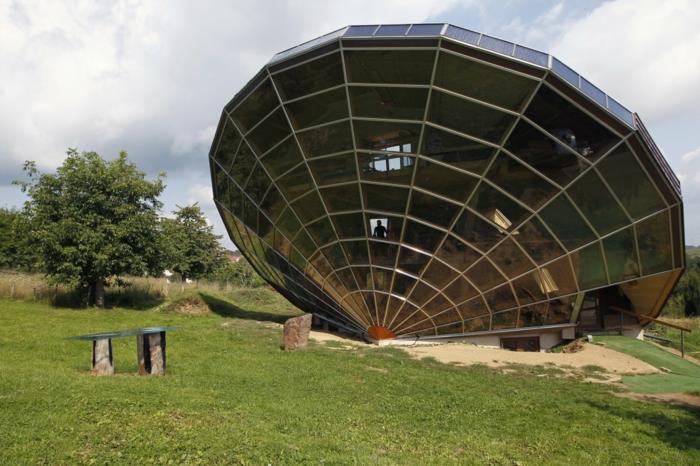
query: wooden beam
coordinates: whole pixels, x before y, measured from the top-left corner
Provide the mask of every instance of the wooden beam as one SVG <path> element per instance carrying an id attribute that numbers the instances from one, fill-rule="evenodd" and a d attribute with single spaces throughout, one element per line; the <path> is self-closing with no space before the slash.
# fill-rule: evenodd
<path id="1" fill-rule="evenodd" d="M 686 327 L 649 316 L 635 313 L 636 312 L 616 306 L 610 306 L 611 309 L 622 313 L 630 315 L 647 320 L 676 329 L 688 332 L 693 332 L 690 328 Z"/>

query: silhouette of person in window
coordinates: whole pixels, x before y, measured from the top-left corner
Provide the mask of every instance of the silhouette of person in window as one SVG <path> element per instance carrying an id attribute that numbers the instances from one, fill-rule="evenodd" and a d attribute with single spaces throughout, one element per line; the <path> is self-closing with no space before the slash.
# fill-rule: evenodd
<path id="1" fill-rule="evenodd" d="M 373 232 L 373 237 L 380 239 L 386 239 L 387 234 L 387 230 L 386 229 L 382 224 L 381 220 L 377 220 L 376 225 Z"/>

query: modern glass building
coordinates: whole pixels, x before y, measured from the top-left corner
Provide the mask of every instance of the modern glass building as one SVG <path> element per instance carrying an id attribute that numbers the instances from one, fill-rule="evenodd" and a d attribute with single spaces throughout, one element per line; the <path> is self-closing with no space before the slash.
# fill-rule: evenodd
<path id="1" fill-rule="evenodd" d="M 465 338 L 486 344 L 529 349 L 547 347 L 580 331 L 621 329 L 634 333 L 655 319 L 685 267 L 681 186 L 638 116 L 551 55 L 447 24 L 350 26 L 277 54 L 224 108 L 209 156 L 215 201 L 234 243 L 264 278 L 294 304 L 328 322 L 374 339 Z"/>

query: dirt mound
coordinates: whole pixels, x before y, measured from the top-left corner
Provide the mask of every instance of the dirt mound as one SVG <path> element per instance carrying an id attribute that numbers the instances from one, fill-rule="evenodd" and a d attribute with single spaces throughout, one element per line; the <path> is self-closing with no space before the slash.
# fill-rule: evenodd
<path id="1" fill-rule="evenodd" d="M 209 307 L 199 294 L 195 292 L 195 294 L 190 295 L 179 298 L 169 303 L 163 308 L 163 312 L 174 313 L 184 315 L 189 315 L 194 316 L 207 314 L 211 312 Z"/>

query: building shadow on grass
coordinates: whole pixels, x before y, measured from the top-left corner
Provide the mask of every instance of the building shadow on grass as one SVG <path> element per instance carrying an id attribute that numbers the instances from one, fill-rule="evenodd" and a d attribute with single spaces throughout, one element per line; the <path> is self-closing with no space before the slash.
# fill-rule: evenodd
<path id="1" fill-rule="evenodd" d="M 244 309 L 226 300 L 204 293 L 200 293 L 201 298 L 207 305 L 211 311 L 223 317 L 244 319 L 274 322 L 283 324 L 288 319 L 294 315 L 283 315 L 260 311 L 256 311 Z"/>
<path id="2" fill-rule="evenodd" d="M 133 288 L 113 288 L 107 290 L 105 294 L 105 303 L 107 309 L 120 308 L 135 310 L 149 310 L 164 303 L 166 300 L 163 295 L 157 292 L 145 289 Z M 85 294 L 79 290 L 60 290 L 51 297 L 50 302 L 53 307 L 65 309 L 84 309 L 88 307 L 85 301 Z"/>
<path id="3" fill-rule="evenodd" d="M 669 415 L 652 408 L 655 403 L 649 405 L 650 409 L 645 409 L 642 405 L 618 406 L 613 406 L 595 402 L 587 402 L 590 406 L 611 415 L 638 421 L 651 427 L 654 431 L 655 436 L 677 450 L 688 451 L 700 451 L 700 437 L 698 433 L 700 429 L 700 408 L 693 406 L 674 405 L 673 409 L 678 411 L 678 416 Z"/>

